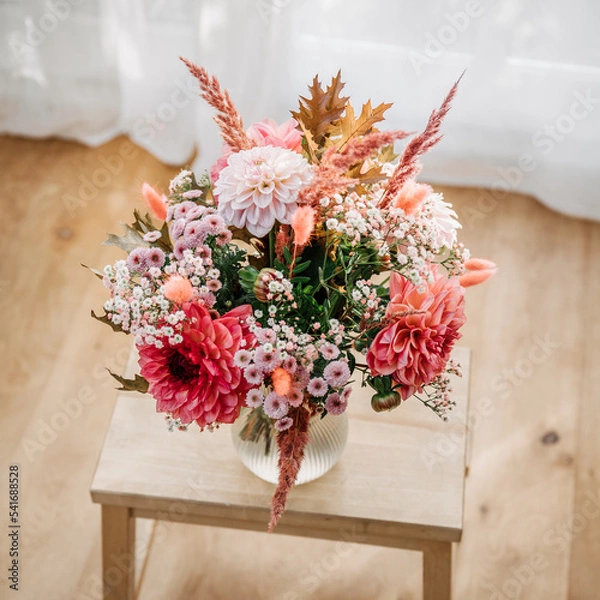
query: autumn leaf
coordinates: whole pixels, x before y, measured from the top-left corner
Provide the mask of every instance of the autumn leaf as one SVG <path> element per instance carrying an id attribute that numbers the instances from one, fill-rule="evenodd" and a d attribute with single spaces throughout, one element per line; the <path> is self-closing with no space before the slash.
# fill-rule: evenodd
<path id="1" fill-rule="evenodd" d="M 337 148 L 341 150 L 351 139 L 362 136 L 372 131 L 375 124 L 384 120 L 384 114 L 392 105 L 392 103 L 382 103 L 373 109 L 369 99 L 362 107 L 360 115 L 356 119 L 354 110 L 351 104 L 347 103 L 345 112 L 331 133 L 331 137 L 334 141 Z"/>
<path id="2" fill-rule="evenodd" d="M 388 162 L 392 162 L 400 155 L 396 153 L 395 154 L 393 145 L 389 145 L 384 147 L 383 147 L 380 153 L 378 159 L 383 163 Z"/>
<path id="3" fill-rule="evenodd" d="M 120 324 L 115 324 L 108 318 L 108 314 L 101 315 L 97 315 L 92 309 L 91 312 L 91 316 L 95 319 L 110 326 L 115 332 L 122 332 L 128 335 L 128 332 L 126 332 L 122 329 Z"/>
<path id="4" fill-rule="evenodd" d="M 114 234 L 109 234 L 108 238 L 101 244 L 107 246 L 116 246 L 127 252 L 129 252 L 141 246 L 148 246 L 139 231 L 130 225 L 122 224 L 121 225 L 125 232 L 124 236 L 118 236 Z"/>
<path id="5" fill-rule="evenodd" d="M 141 393 L 147 393 L 149 385 L 147 380 L 145 378 L 138 374 L 135 375 L 134 379 L 128 379 L 118 375 L 107 369 L 109 373 L 116 381 L 120 383 L 121 387 L 117 388 L 117 390 L 122 391 L 135 391 Z"/>
<path id="6" fill-rule="evenodd" d="M 318 164 L 320 158 L 319 155 L 319 149 L 313 138 L 312 134 L 305 126 L 303 122 L 299 122 L 299 127 L 303 134 L 303 148 L 305 151 L 309 160 L 312 164 Z"/>
<path id="7" fill-rule="evenodd" d="M 349 98 L 339 96 L 345 84 L 341 80 L 341 71 L 338 71 L 337 75 L 333 77 L 330 85 L 324 91 L 317 76 L 314 77 L 313 82 L 309 87 L 310 94 L 309 98 L 300 96 L 299 111 L 291 111 L 292 116 L 312 134 L 316 146 L 322 146 L 331 127 L 341 116 L 345 109 Z"/>
<path id="8" fill-rule="evenodd" d="M 81 266 L 87 269 L 91 272 L 98 278 L 102 280 L 104 278 L 104 274 L 101 272 L 89 266 L 82 263 L 80 263 Z"/>

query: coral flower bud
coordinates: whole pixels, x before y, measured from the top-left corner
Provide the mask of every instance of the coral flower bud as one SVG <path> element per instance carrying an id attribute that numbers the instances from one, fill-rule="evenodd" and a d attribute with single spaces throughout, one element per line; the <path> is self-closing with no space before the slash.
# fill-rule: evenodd
<path id="1" fill-rule="evenodd" d="M 189 301 L 193 298 L 194 292 L 192 285 L 188 279 L 178 275 L 172 275 L 163 286 L 162 290 L 164 297 L 178 304 L 182 304 Z"/>
<path id="2" fill-rule="evenodd" d="M 154 217 L 160 220 L 165 221 L 167 214 L 167 206 L 166 197 L 158 192 L 154 187 L 147 183 L 144 183 L 142 187 L 142 194 Z"/>
<path id="3" fill-rule="evenodd" d="M 271 377 L 274 391 L 280 396 L 286 396 L 290 393 L 292 386 L 292 379 L 290 374 L 286 370 L 281 367 L 278 367 L 272 372 Z"/>
<path id="4" fill-rule="evenodd" d="M 380 412 L 392 410 L 400 405 L 402 400 L 401 395 L 394 391 L 388 391 L 374 394 L 371 400 L 372 409 L 376 412 Z"/>
<path id="5" fill-rule="evenodd" d="M 257 299 L 261 302 L 265 303 L 269 301 L 269 296 L 270 292 L 269 288 L 269 284 L 276 279 L 276 273 L 275 269 L 269 268 L 263 268 L 259 273 L 254 284 L 254 292 Z"/>
<path id="6" fill-rule="evenodd" d="M 413 179 L 408 179 L 398 192 L 393 204 L 395 208 L 402 208 L 407 215 L 413 214 L 422 203 L 434 190 L 427 184 L 416 183 Z"/>
<path id="7" fill-rule="evenodd" d="M 465 262 L 465 268 L 470 271 L 492 270 L 497 268 L 497 265 L 492 261 L 486 259 L 476 258 L 471 258 Z"/>
<path id="8" fill-rule="evenodd" d="M 491 277 L 496 273 L 496 269 L 485 269 L 481 270 L 469 271 L 458 277 L 460 285 L 464 288 L 469 287 L 480 284 L 484 282 Z"/>

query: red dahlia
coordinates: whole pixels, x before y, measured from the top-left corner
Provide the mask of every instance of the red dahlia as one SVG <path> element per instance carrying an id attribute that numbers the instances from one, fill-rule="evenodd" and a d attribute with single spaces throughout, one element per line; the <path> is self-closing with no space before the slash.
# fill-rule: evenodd
<path id="1" fill-rule="evenodd" d="M 185 423 L 196 421 L 200 427 L 218 423 L 231 423 L 238 417 L 248 386 L 242 375 L 241 370 L 233 364 L 234 353 L 242 347 L 250 348 L 255 338 L 249 331 L 245 321 L 252 311 L 249 305 L 240 306 L 224 315 L 214 318 L 205 306 L 197 303 L 186 303 L 182 307 L 186 314 L 181 344 L 170 346 L 167 339 L 162 339 L 163 347 L 159 349 L 153 345 L 138 345 L 141 374 L 148 381 L 150 394 L 157 400 L 157 412 L 168 412 Z"/>

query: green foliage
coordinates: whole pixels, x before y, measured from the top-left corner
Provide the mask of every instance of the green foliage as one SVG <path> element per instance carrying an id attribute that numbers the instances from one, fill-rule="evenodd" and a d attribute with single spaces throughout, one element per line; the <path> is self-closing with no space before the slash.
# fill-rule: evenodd
<path id="1" fill-rule="evenodd" d="M 232 244 L 228 244 L 220 246 L 213 241 L 208 242 L 211 247 L 213 264 L 221 273 L 220 279 L 222 286 L 216 295 L 215 309 L 221 313 L 226 312 L 237 306 L 248 301 L 248 290 L 243 287 L 240 277 L 241 272 L 246 260 L 246 251 Z"/>
<path id="2" fill-rule="evenodd" d="M 239 270 L 239 278 L 240 284 L 243 290 L 250 294 L 253 293 L 255 283 L 259 273 L 258 269 L 251 265 L 249 265 Z"/>

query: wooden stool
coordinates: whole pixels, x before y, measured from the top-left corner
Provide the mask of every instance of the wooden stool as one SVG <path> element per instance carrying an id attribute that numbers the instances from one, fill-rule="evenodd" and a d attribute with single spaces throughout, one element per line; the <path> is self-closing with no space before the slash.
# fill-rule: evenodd
<path id="1" fill-rule="evenodd" d="M 377 414 L 371 411 L 368 391 L 358 387 L 351 398 L 349 440 L 340 462 L 319 480 L 292 489 L 285 514 L 276 529 L 278 533 L 423 551 L 423 587 L 425 600 L 451 600 L 452 543 L 460 541 L 462 532 L 467 430 L 469 350 L 457 349 L 454 356 L 463 365 L 463 379 L 455 379 L 453 396 L 457 404 L 448 422 L 443 422 L 416 400 L 410 400 L 391 413 Z M 123 394 L 118 398 L 91 489 L 92 501 L 102 504 L 102 528 L 104 599 L 109 600 L 134 600 L 135 563 L 141 551 L 135 542 L 135 518 L 145 518 L 259 531 L 266 531 L 273 487 L 247 471 L 234 451 L 228 426 L 214 432 L 169 433 L 150 396 Z"/>

